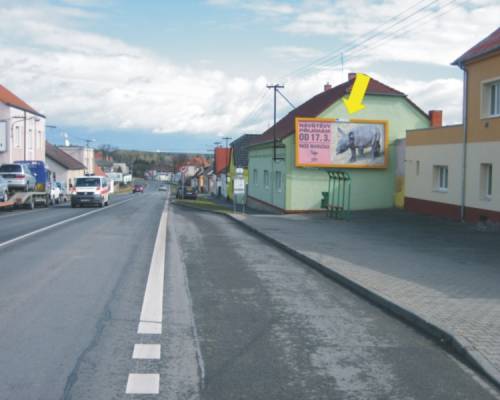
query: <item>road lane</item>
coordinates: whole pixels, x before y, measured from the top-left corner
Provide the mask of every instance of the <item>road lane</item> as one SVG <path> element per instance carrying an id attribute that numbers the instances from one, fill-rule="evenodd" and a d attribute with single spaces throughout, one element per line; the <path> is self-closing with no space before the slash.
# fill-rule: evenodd
<path id="1" fill-rule="evenodd" d="M 107 324 L 116 323 L 127 327 L 132 320 L 136 324 L 159 218 L 165 201 L 164 193 L 151 193 L 124 204 L 59 227 L 27 240 L 0 249 L 0 359 L 0 399 L 48 399 L 68 398 L 80 372 L 92 367 L 85 363 L 85 355 L 92 352 L 99 342 Z M 131 331 L 121 330 L 112 340 L 117 345 L 130 342 L 130 338 L 121 341 L 123 335 L 135 335 L 136 326 Z M 119 389 L 123 394 L 126 375 Z M 115 312 L 117 304 L 121 307 L 119 312 Z"/>
<path id="2" fill-rule="evenodd" d="M 109 210 L 57 228 L 26 243 L 13 245 L 0 250 L 0 321 L 0 357 L 0 399 L 205 399 L 444 399 L 499 399 L 498 393 L 481 379 L 426 338 L 301 263 L 251 235 L 223 217 L 173 206 L 169 208 L 165 257 L 165 287 L 161 335 L 137 333 L 152 256 L 166 194 L 155 192 Z M 152 391 L 150 395 L 125 394 L 131 381 L 130 391 Z"/>
<path id="3" fill-rule="evenodd" d="M 72 208 L 67 204 L 44 208 L 31 211 L 24 210 L 14 211 L 12 214 L 8 213 L 0 213 L 0 243 L 2 243 L 30 232 L 75 216 L 87 213 L 96 208 Z M 133 195 L 127 194 L 125 195 L 116 195 L 111 198 L 110 203 L 119 202 L 131 197 Z"/>

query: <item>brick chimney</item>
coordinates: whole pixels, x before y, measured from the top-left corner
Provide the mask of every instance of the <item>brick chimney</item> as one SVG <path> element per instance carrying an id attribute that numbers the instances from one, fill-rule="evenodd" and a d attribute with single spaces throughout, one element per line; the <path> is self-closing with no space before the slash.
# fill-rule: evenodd
<path id="1" fill-rule="evenodd" d="M 332 85 L 328 82 L 324 85 L 324 91 L 328 91 L 328 90 L 332 89 Z"/>
<path id="2" fill-rule="evenodd" d="M 442 118 L 443 114 L 442 110 L 430 110 L 429 113 L 429 118 L 431 123 L 431 127 L 442 127 Z"/>
<path id="3" fill-rule="evenodd" d="M 348 74 L 348 78 L 349 82 L 350 80 L 354 80 L 356 78 L 356 74 L 355 72 L 351 72 L 349 73 Z"/>

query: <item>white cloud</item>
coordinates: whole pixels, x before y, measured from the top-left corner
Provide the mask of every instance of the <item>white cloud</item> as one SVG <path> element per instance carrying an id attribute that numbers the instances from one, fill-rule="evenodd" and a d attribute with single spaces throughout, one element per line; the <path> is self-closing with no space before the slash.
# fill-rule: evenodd
<path id="1" fill-rule="evenodd" d="M 2 71 L 2 83 L 61 126 L 75 125 L 103 129 L 142 129 L 160 133 L 186 132 L 212 135 L 238 132 L 259 132 L 268 127 L 272 117 L 272 103 L 265 85 L 270 82 L 263 76 L 253 79 L 231 76 L 214 68 L 179 65 L 141 48 L 132 46 L 120 40 L 76 29 L 79 20 L 95 16 L 78 7 L 61 7 L 38 6 L 29 8 L 9 7 L 0 8 L 0 67 Z M 355 57 L 347 57 L 346 70 L 369 71 L 373 60 L 400 60 L 447 64 L 468 48 L 492 30 L 498 6 L 489 0 L 476 0 L 476 8 L 457 8 L 442 18 L 420 27 L 418 35 L 404 36 L 377 48 L 367 50 Z M 349 22 L 333 14 L 338 4 L 325 0 L 307 0 L 302 3 L 302 15 L 292 8 L 280 8 L 284 3 L 263 1 L 254 11 L 264 13 L 263 4 L 304 23 L 304 32 L 296 30 L 294 34 L 307 33 L 308 26 L 330 26 L 330 17 L 339 24 L 334 29 L 359 33 L 368 31 L 376 22 L 405 8 L 392 1 L 362 9 L 368 3 L 364 0 L 353 0 L 345 13 L 352 16 L 355 10 L 363 10 Z M 425 110 L 433 108 L 444 109 L 446 122 L 456 122 L 461 120 L 461 81 L 454 79 L 439 79 L 431 81 L 392 78 L 389 73 L 379 79 L 405 93 Z M 287 78 L 284 93 L 296 106 L 321 91 L 327 81 L 335 85 L 345 80 L 345 75 L 327 64 L 318 64 L 301 74 Z M 275 54 L 307 60 L 322 55 L 320 50 L 292 45 L 271 48 Z M 290 110 L 286 102 L 279 100 L 280 116 Z M 234 4 L 236 0 L 210 0 L 215 4 Z M 325 13 L 315 13 L 314 8 L 322 5 Z M 339 0 L 338 6 L 347 4 L 345 0 Z M 251 7 L 249 1 L 242 6 Z"/>
<path id="2" fill-rule="evenodd" d="M 0 19 L 4 21 L 0 27 L 0 36 L 4 38 L 0 59 L 3 83 L 51 119 L 56 119 L 62 125 L 82 125 L 95 128 L 126 128 L 145 129 L 160 133 L 184 132 L 212 134 L 229 131 L 237 125 L 254 106 L 258 90 L 265 87 L 266 80 L 262 78 L 252 80 L 228 76 L 222 71 L 176 65 L 151 53 L 118 40 L 69 28 L 63 21 L 67 18 L 66 10 L 59 8 L 40 7 L 29 10 L 14 8 L 0 10 Z"/>

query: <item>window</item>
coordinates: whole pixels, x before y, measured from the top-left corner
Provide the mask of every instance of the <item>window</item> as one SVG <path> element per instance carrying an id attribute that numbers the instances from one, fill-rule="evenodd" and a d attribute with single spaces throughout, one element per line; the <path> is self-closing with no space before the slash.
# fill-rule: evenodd
<path id="1" fill-rule="evenodd" d="M 483 89 L 483 108 L 482 113 L 484 117 L 500 116 L 500 80 L 495 81 L 484 84 Z"/>
<path id="2" fill-rule="evenodd" d="M 492 186 L 493 182 L 492 177 L 493 169 L 491 163 L 482 163 L 480 170 L 480 194 L 482 199 L 490 199 L 492 195 L 492 191 L 493 187 Z"/>
<path id="3" fill-rule="evenodd" d="M 280 192 L 282 191 L 282 174 L 280 171 L 276 171 L 275 174 L 275 186 L 277 191 Z"/>
<path id="4" fill-rule="evenodd" d="M 28 132 L 27 142 L 28 146 L 27 146 L 30 151 L 33 147 L 33 140 L 32 129 L 29 129 Z"/>
<path id="5" fill-rule="evenodd" d="M 21 147 L 21 143 L 20 128 L 21 127 L 17 126 L 15 128 L 15 132 L 14 139 L 15 147 L 19 148 Z"/>
<path id="6" fill-rule="evenodd" d="M 258 171 L 257 169 L 253 169 L 253 173 L 252 177 L 253 181 L 253 183 L 256 187 L 258 184 Z"/>
<path id="7" fill-rule="evenodd" d="M 420 174 L 420 161 L 417 160 L 416 163 L 416 176 L 419 176 Z"/>
<path id="8" fill-rule="evenodd" d="M 266 170 L 264 172 L 264 186 L 265 188 L 269 188 L 269 172 L 270 171 Z"/>
<path id="9" fill-rule="evenodd" d="M 42 134 L 41 130 L 38 130 L 37 143 L 37 149 L 41 149 L 42 147 Z"/>
<path id="10" fill-rule="evenodd" d="M 437 191 L 447 192 L 448 190 L 448 167 L 446 166 L 434 166 L 434 189 Z"/>

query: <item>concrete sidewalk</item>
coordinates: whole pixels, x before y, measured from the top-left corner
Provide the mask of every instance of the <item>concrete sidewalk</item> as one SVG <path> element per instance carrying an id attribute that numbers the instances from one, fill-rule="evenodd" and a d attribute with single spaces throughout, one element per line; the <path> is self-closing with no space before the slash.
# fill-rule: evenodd
<path id="1" fill-rule="evenodd" d="M 460 224 L 430 217 L 420 216 L 394 210 L 355 213 L 350 221 L 337 221 L 318 215 L 230 215 L 235 219 L 262 235 L 278 243 L 282 247 L 310 260 L 371 299 L 432 334 L 450 339 L 452 345 L 500 386 L 500 230 L 483 230 L 475 226 Z"/>

